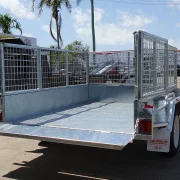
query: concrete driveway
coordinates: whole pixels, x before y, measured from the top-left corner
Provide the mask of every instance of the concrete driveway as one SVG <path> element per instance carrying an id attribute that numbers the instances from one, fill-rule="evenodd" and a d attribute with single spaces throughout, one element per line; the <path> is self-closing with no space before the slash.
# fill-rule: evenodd
<path id="1" fill-rule="evenodd" d="M 124 180 L 128 179 L 137 180 L 171 180 L 180 179 L 180 153 L 174 158 L 163 157 L 160 153 L 146 152 L 146 143 L 137 141 L 129 145 L 121 151 L 117 151 L 84 147 L 67 145 L 57 144 L 52 144 L 45 148 L 38 146 L 39 142 L 35 141 L 22 139 L 5 137 L 0 137 L 0 179 L 5 180 L 9 179 L 28 180 L 45 180 L 68 179 L 66 180 L 91 179 L 107 179 Z"/>

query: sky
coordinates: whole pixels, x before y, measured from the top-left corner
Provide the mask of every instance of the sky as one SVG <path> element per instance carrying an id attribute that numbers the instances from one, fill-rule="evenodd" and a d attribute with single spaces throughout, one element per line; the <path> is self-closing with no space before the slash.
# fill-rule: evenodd
<path id="1" fill-rule="evenodd" d="M 170 44 L 180 49 L 180 0 L 152 0 L 154 3 L 149 4 L 145 3 L 127 3 L 128 0 L 94 0 L 95 12 L 96 49 L 98 51 L 126 50 L 133 49 L 133 31 L 143 30 L 162 37 L 168 39 Z M 23 29 L 23 35 L 37 38 L 37 45 L 44 47 L 48 47 L 51 45 L 56 45 L 56 42 L 51 37 L 49 33 L 49 24 L 51 13 L 49 9 L 44 9 L 41 16 L 39 18 L 37 11 L 34 14 L 31 10 L 31 0 L 0 0 L 0 14 L 8 13 L 13 17 L 18 19 Z M 90 5 L 90 0 L 84 0 L 77 8 L 75 1 L 77 0 L 71 0 L 73 7 L 71 15 L 64 6 L 61 11 L 62 17 L 62 34 L 64 45 L 65 46 L 75 40 L 81 41 L 90 46 L 90 50 L 92 50 L 91 22 Z M 19 31 L 13 31 L 13 33 L 19 35 Z M 151 1 L 141 0 L 137 0 L 140 2 L 146 2 Z"/>

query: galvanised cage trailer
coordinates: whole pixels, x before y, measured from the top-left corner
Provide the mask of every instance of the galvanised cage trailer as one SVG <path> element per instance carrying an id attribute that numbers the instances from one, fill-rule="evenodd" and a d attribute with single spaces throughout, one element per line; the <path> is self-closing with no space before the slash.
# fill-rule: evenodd
<path id="1" fill-rule="evenodd" d="M 27 138 L 43 141 L 80 145 L 121 150 L 125 146 L 134 139 L 143 140 L 147 140 L 147 150 L 152 151 L 163 152 L 172 155 L 176 155 L 179 145 L 179 126 L 180 104 L 179 90 L 177 88 L 177 49 L 169 45 L 167 40 L 142 31 L 134 32 L 134 51 L 107 52 L 101 53 L 89 54 L 82 52 L 67 51 L 55 49 L 43 48 L 35 46 L 19 45 L 15 44 L 1 43 L 0 59 L 1 61 L 1 108 L 2 116 L 0 124 L 0 135 Z"/>

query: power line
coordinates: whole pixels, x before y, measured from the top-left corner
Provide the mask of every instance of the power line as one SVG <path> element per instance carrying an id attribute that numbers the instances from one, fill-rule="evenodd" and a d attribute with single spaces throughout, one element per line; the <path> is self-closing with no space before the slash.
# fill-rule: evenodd
<path id="1" fill-rule="evenodd" d="M 174 3 L 180 2 L 180 0 L 175 0 L 177 1 L 173 0 L 125 0 L 127 1 L 124 0 L 122 1 L 129 2 L 149 2 L 153 3 L 160 2 L 165 3 L 169 2 Z M 114 0 L 108 1 L 110 0 L 103 0 L 105 1 L 112 2 L 110 1 L 115 1 L 119 2 L 123 0 Z"/>
<path id="2" fill-rule="evenodd" d="M 148 1 L 136 0 L 138 1 L 130 0 L 110 0 L 112 1 L 104 0 L 95 0 L 97 1 L 108 2 L 113 3 L 111 2 L 115 3 L 119 3 L 132 4 L 139 4 L 154 5 L 161 5 L 170 4 L 175 5 L 180 4 L 180 1 L 161 1 L 163 0 L 159 1 L 161 0 L 157 1 L 152 1 L 146 0 Z"/>
<path id="3" fill-rule="evenodd" d="M 166 5 L 170 4 L 171 5 L 175 5 L 179 4 L 180 6 L 180 0 L 175 0 L 177 1 L 171 0 L 110 0 L 112 1 L 106 0 L 96 0 L 96 1 L 108 3 L 115 3 L 130 4 L 134 4 L 149 5 Z"/>

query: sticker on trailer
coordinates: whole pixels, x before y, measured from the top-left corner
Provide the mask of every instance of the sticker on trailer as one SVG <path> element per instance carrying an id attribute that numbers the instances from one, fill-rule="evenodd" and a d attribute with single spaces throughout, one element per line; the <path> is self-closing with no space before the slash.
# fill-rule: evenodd
<path id="1" fill-rule="evenodd" d="M 153 140 L 149 140 L 148 143 L 148 151 L 154 151 L 165 152 L 169 152 L 169 140 L 168 139 L 164 140 L 159 139 L 155 139 Z"/>
<path id="2" fill-rule="evenodd" d="M 156 144 L 154 145 L 158 144 L 157 145 L 167 146 L 168 142 L 168 140 L 149 140 L 149 144 L 152 145 Z"/>
<path id="3" fill-rule="evenodd" d="M 167 128 L 163 128 L 159 129 L 158 128 L 154 128 L 154 132 L 153 135 L 154 135 L 152 140 L 148 140 L 147 143 L 147 150 L 149 151 L 164 152 L 169 152 L 170 144 L 170 133 Z"/>

